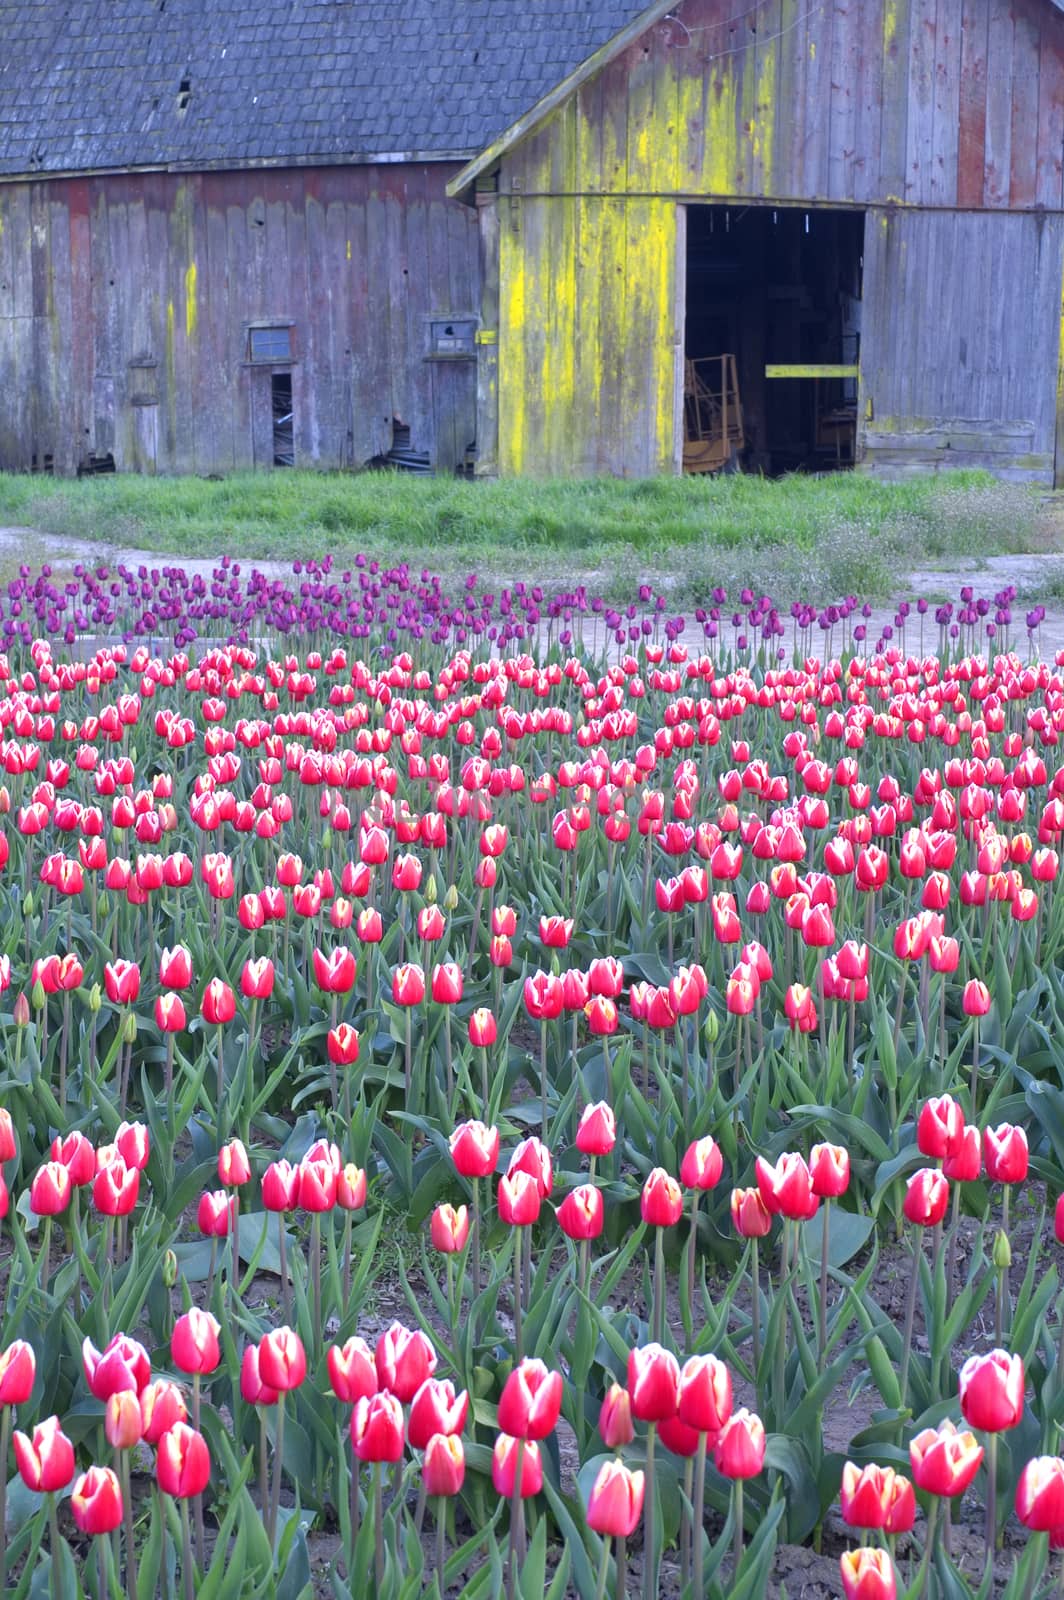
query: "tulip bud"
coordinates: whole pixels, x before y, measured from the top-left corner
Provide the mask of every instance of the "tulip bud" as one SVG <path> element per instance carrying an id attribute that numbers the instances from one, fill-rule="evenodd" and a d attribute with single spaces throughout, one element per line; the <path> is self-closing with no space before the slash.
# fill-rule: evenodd
<path id="1" fill-rule="evenodd" d="M 1012 1261 L 1012 1253 L 1009 1239 L 1004 1230 L 999 1228 L 996 1233 L 992 1251 L 992 1258 L 993 1266 L 999 1271 L 1006 1271 L 1010 1268 Z"/>
<path id="2" fill-rule="evenodd" d="M 857 1550 L 844 1552 L 840 1558 L 841 1581 L 846 1600 L 895 1600 L 897 1589 L 893 1565 L 889 1551 L 879 1548 L 865 1547 Z"/>
<path id="3" fill-rule="evenodd" d="M 603 1463 L 597 1475 L 589 1496 L 587 1515 L 588 1526 L 595 1531 L 608 1537 L 627 1538 L 635 1531 L 642 1513 L 645 1489 L 644 1475 L 642 1471 L 631 1471 L 620 1459 L 614 1458 Z"/>
<path id="4" fill-rule="evenodd" d="M 445 909 L 449 912 L 453 912 L 457 907 L 459 903 L 459 897 L 457 887 L 450 884 L 445 893 L 443 902 Z"/>
<path id="5" fill-rule="evenodd" d="M 427 1496 L 451 1497 L 459 1493 L 464 1482 L 465 1470 L 464 1448 L 460 1437 L 456 1434 L 438 1434 L 432 1436 L 426 1444 L 422 1468 L 423 1485 Z"/>
<path id="6" fill-rule="evenodd" d="M 635 1437 L 628 1391 L 615 1381 L 604 1396 L 597 1427 L 608 1449 L 620 1450 Z"/>
<path id="7" fill-rule="evenodd" d="M 714 1445 L 714 1462 L 721 1475 L 733 1479 L 743 1479 L 755 1476 L 762 1470 L 766 1447 L 766 1435 L 761 1419 L 744 1408 L 732 1414 L 725 1424 Z"/>
<path id="8" fill-rule="evenodd" d="M 543 1479 L 542 1463 L 538 1444 L 533 1440 L 518 1440 L 504 1433 L 499 1433 L 493 1450 L 492 1478 L 497 1494 L 511 1500 L 516 1492 L 523 1498 L 535 1496 L 541 1491 Z M 518 1460 L 521 1464 L 519 1486 L 518 1481 Z"/>
<path id="9" fill-rule="evenodd" d="M 138 1396 L 131 1390 L 113 1392 L 106 1402 L 104 1424 L 106 1438 L 112 1448 L 120 1450 L 132 1449 L 140 1440 L 143 1432 L 141 1407 Z"/>

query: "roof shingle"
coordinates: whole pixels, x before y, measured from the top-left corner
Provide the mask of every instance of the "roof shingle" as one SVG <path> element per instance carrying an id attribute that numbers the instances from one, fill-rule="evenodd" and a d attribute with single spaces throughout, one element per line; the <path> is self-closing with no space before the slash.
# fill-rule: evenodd
<path id="1" fill-rule="evenodd" d="M 292 158 L 333 161 L 403 152 L 473 156 L 646 8 L 646 0 L 254 0 L 138 0 L 0 0 L 0 173 L 64 172 L 180 164 L 190 166 Z M 186 77 L 192 94 L 186 110 L 178 110 L 179 86 Z"/>

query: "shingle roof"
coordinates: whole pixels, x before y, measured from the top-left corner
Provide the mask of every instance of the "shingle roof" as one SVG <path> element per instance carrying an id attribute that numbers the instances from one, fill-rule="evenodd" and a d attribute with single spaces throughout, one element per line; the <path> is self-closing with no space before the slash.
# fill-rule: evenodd
<path id="1" fill-rule="evenodd" d="M 15 174 L 154 166 L 354 159 L 402 152 L 469 156 L 479 151 L 646 7 L 647 0 L 0 0 L 0 173 Z M 189 84 L 188 104 L 181 110 L 181 85 Z"/>

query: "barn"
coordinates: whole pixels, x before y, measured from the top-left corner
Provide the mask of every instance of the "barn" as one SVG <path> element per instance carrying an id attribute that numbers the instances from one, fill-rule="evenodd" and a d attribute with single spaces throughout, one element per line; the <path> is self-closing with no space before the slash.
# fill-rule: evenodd
<path id="1" fill-rule="evenodd" d="M 451 179 L 449 192 L 476 207 L 482 242 L 477 472 L 643 476 L 737 465 L 770 473 L 848 465 L 890 474 L 972 465 L 1042 486 L 1064 483 L 1062 328 L 1064 100 L 1064 0 L 670 0 L 636 16 Z"/>
<path id="2" fill-rule="evenodd" d="M 1064 481 L 1064 386 L 1061 363 L 1064 256 L 1064 0 L 429 0 L 0 0 L 0 470 L 224 473 L 246 467 L 390 465 L 425 472 L 649 475 L 740 468 L 768 473 L 852 466 L 888 474 L 974 464 L 1038 485 Z"/>
<path id="3" fill-rule="evenodd" d="M 481 292 L 477 212 L 445 193 L 459 169 L 645 8 L 635 0 L 255 0 L 0 0 L 0 469 L 57 472 L 125 471 L 215 474 L 253 466 L 354 468 L 379 459 L 416 470 L 468 470 L 476 433 L 476 362 Z"/>

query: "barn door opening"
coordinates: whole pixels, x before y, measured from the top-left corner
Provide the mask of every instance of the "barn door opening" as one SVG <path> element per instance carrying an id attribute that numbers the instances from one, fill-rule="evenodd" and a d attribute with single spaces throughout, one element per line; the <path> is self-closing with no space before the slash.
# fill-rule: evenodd
<path id="1" fill-rule="evenodd" d="M 833 209 L 740 204 L 687 207 L 684 435 L 684 469 L 695 472 L 740 469 L 775 476 L 794 471 L 829 471 L 853 466 L 856 440 L 863 258 L 864 212 Z"/>

